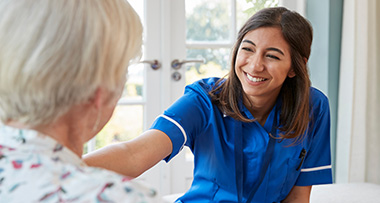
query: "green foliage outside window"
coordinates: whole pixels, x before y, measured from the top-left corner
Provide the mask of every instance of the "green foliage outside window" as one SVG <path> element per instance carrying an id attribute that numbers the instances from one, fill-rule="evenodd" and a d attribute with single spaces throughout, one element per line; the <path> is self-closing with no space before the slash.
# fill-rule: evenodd
<path id="1" fill-rule="evenodd" d="M 273 7 L 278 6 L 278 0 L 246 0 L 246 2 L 252 5 L 252 6 L 243 12 L 247 13 L 250 16 L 257 12 L 258 11 L 264 8 Z"/>

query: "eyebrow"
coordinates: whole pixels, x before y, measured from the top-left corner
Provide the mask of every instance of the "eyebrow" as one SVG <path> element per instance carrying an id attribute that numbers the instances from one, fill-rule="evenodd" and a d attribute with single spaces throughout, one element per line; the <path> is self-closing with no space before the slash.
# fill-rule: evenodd
<path id="1" fill-rule="evenodd" d="M 272 47 L 270 47 L 265 50 L 267 50 L 279 52 L 280 54 L 285 55 L 280 49 Z M 249 40 L 243 40 L 243 44 L 244 42 L 246 43 L 253 44 L 251 45 L 256 46 L 256 44 Z"/>

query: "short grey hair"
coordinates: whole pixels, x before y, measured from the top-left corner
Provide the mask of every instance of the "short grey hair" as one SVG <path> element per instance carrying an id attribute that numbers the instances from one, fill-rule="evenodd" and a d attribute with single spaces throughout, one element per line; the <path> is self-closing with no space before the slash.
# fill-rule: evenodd
<path id="1" fill-rule="evenodd" d="M 139 17 L 126 0 L 0 0 L 0 118 L 2 122 L 17 121 L 33 126 L 48 124 L 58 118 L 74 105 L 89 100 L 98 87 L 104 87 L 112 92 L 116 92 L 127 73 L 127 67 L 132 59 L 137 59 L 141 56 L 142 34 L 142 27 Z"/>

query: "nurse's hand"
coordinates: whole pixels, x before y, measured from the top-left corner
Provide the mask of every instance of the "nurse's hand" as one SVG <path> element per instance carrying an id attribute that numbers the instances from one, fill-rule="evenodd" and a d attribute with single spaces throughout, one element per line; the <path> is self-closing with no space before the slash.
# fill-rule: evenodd
<path id="1" fill-rule="evenodd" d="M 284 203 L 289 203 L 287 202 L 296 203 L 308 203 L 310 199 L 310 195 L 312 186 L 294 186 L 287 197 L 281 202 Z"/>
<path id="2" fill-rule="evenodd" d="M 130 141 L 110 145 L 85 155 L 82 159 L 90 166 L 99 167 L 114 171 L 123 175 L 135 178 L 172 153 L 172 143 L 168 136 L 164 133 L 158 130 L 148 130 L 136 138 Z"/>

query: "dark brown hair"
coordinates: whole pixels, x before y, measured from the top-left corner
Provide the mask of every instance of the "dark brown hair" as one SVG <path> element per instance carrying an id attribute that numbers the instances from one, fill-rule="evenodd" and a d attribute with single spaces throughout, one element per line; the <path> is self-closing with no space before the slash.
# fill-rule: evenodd
<path id="1" fill-rule="evenodd" d="M 277 27 L 281 29 L 284 38 L 290 46 L 291 58 L 291 64 L 296 76 L 292 78 L 287 77 L 282 86 L 279 96 L 282 101 L 282 106 L 280 118 L 280 130 L 284 133 L 280 135 L 283 138 L 296 138 L 295 141 L 302 140 L 303 135 L 307 128 L 310 120 L 309 115 L 309 101 L 310 81 L 306 63 L 310 55 L 312 39 L 312 28 L 309 22 L 299 14 L 282 7 L 275 7 L 260 10 L 250 18 L 248 20 L 239 31 L 237 39 L 232 51 L 231 64 L 231 69 L 226 80 L 220 79 L 216 84 L 214 88 L 210 93 L 213 103 L 217 105 L 219 109 L 227 115 L 244 122 L 251 122 L 253 121 L 243 116 L 239 108 L 239 101 L 247 97 L 243 91 L 241 83 L 236 74 L 235 67 L 236 57 L 242 40 L 247 33 L 253 30 L 263 27 Z"/>

